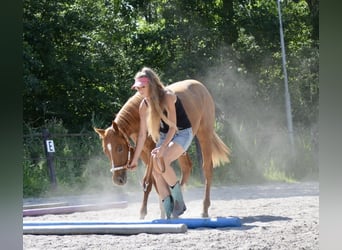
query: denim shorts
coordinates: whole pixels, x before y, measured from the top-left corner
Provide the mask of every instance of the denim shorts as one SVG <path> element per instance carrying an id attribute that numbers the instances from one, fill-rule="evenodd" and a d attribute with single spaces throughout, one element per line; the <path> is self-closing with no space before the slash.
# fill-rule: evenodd
<path id="1" fill-rule="evenodd" d="M 188 149 L 191 144 L 192 140 L 194 136 L 193 135 L 192 128 L 190 127 L 191 128 L 181 129 L 183 130 L 178 130 L 171 141 L 180 145 L 184 150 L 185 151 Z M 156 147 L 159 147 L 164 141 L 166 137 L 166 133 L 162 133 L 161 131 L 160 136 L 160 138 L 156 145 Z"/>

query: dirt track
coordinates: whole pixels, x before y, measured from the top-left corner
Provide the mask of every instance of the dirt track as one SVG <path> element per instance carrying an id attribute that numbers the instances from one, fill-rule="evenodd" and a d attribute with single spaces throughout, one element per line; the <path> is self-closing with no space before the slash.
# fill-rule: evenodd
<path id="1" fill-rule="evenodd" d="M 255 186 L 212 187 L 211 192 L 211 206 L 208 211 L 211 217 L 229 216 L 240 217 L 243 226 L 230 228 L 210 229 L 206 228 L 190 229 L 185 233 L 175 234 L 143 234 L 124 236 L 108 235 L 23 235 L 23 249 L 76 249 L 94 249 L 98 250 L 111 249 L 244 249 L 319 249 L 319 184 L 315 182 L 287 184 L 274 184 Z M 117 208 L 98 211 L 81 212 L 59 215 L 48 215 L 22 218 L 26 221 L 121 221 L 138 221 L 139 215 L 141 192 L 122 193 L 115 197 L 101 197 L 102 201 L 127 200 L 128 204 L 127 208 Z M 186 218 L 198 218 L 202 210 L 202 204 L 203 188 L 185 188 L 184 196 L 188 210 L 181 217 Z M 157 197 L 153 191 L 151 195 L 148 207 L 148 214 L 145 219 L 150 220 L 159 218 L 160 211 Z M 60 198 L 51 200 L 24 200 L 25 204 L 37 202 L 51 202 L 66 201 Z"/>

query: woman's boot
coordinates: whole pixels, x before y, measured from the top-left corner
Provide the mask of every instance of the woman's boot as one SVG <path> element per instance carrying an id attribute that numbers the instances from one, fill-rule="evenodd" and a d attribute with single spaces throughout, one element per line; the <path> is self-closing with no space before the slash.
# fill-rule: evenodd
<path id="1" fill-rule="evenodd" d="M 186 207 L 184 203 L 180 185 L 178 181 L 174 187 L 171 187 L 171 193 L 173 200 L 173 209 L 172 214 L 173 218 L 177 218 L 182 214 L 183 214 L 186 209 Z"/>
<path id="2" fill-rule="evenodd" d="M 166 197 L 162 200 L 164 207 L 165 213 L 168 220 L 169 218 L 170 220 L 171 216 L 173 209 L 174 203 L 173 205 L 173 200 L 171 196 L 172 195 L 170 195 Z"/>

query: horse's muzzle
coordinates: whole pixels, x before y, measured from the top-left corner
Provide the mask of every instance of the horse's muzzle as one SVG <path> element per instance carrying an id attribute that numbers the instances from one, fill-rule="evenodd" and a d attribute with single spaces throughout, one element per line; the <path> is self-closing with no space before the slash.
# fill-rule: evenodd
<path id="1" fill-rule="evenodd" d="M 112 178 L 113 182 L 118 185 L 122 185 L 126 184 L 127 180 L 127 176 L 126 169 L 118 171 L 117 171 L 113 173 Z"/>

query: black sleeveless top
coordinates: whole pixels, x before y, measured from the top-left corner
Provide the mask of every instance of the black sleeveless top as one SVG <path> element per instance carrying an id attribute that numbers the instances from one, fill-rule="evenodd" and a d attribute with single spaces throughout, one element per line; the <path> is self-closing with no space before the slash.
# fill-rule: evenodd
<path id="1" fill-rule="evenodd" d="M 191 124 L 188 118 L 180 99 L 179 100 L 178 96 L 175 104 L 176 114 L 176 124 L 178 129 L 180 130 L 188 128 L 192 127 L 191 126 Z M 160 132 L 167 133 L 169 129 L 169 126 L 162 120 L 161 119 L 160 126 Z M 166 114 L 166 111 L 165 112 Z"/>

